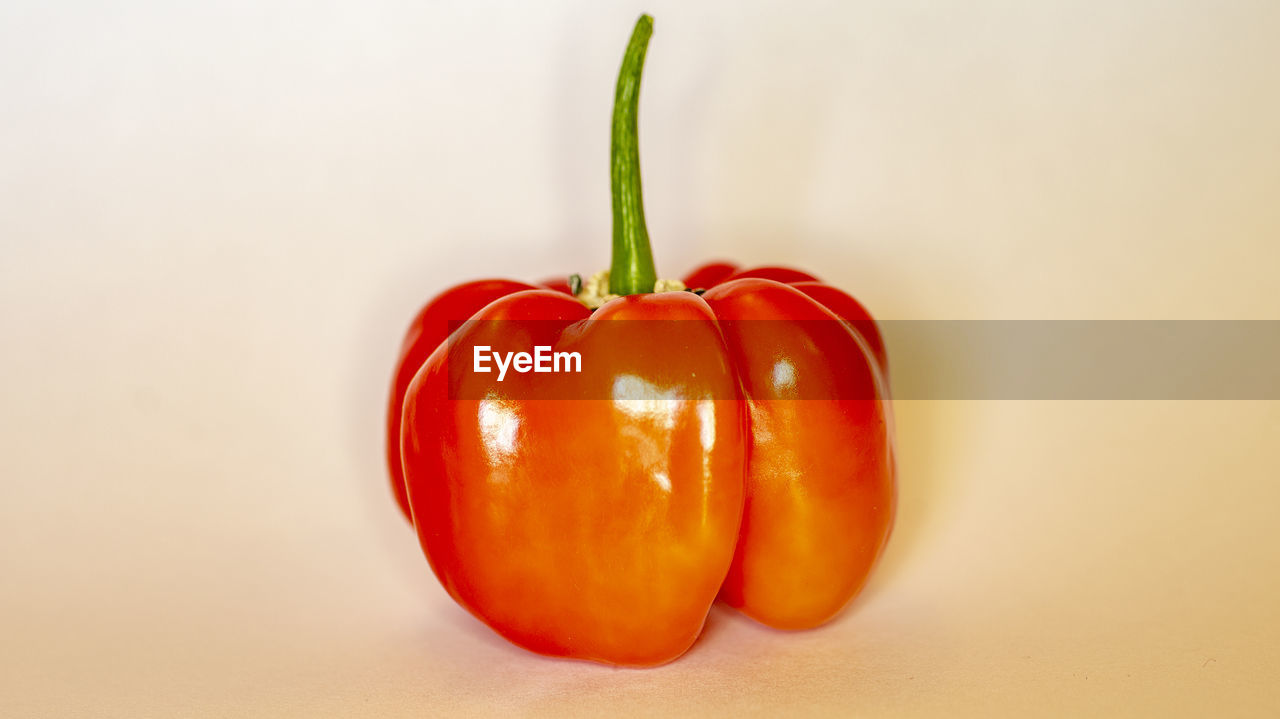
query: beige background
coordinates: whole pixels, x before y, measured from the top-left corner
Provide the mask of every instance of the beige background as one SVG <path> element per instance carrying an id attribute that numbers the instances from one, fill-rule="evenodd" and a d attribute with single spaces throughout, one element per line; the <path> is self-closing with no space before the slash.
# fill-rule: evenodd
<path id="1" fill-rule="evenodd" d="M 1053 714 L 1273 716 L 1280 712 L 1280 404 L 1276 402 L 900 402 L 901 510 L 897 532 L 870 589 L 832 626 L 796 635 L 773 632 L 717 608 L 695 649 L 670 666 L 640 672 L 538 658 L 506 645 L 453 605 L 435 583 L 385 489 L 380 443 L 385 386 L 404 323 L 430 294 L 462 278 L 590 272 L 608 263 L 607 126 L 615 71 L 638 4 L 445 2 L 15 3 L 0 6 L 0 716 L 427 716 L 459 712 L 559 716 L 563 710 L 775 715 L 780 706 L 857 715 Z M 640 115 L 650 227 L 666 275 L 715 256 L 807 266 L 855 293 L 883 318 L 1280 318 L 1280 92 L 1280 6 L 1273 2 L 985 2 L 647 3 L 657 20 Z M 948 357 L 893 357 L 899 376 L 930 372 Z"/>

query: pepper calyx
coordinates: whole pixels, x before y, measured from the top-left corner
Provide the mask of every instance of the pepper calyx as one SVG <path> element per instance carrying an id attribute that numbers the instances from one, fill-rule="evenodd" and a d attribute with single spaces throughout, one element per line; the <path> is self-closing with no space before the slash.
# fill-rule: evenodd
<path id="1" fill-rule="evenodd" d="M 610 270 L 603 270 L 592 275 L 584 281 L 577 275 L 581 284 L 579 291 L 573 293 L 576 298 L 591 309 L 595 309 L 612 300 L 622 295 L 610 292 Z M 657 279 L 650 291 L 654 293 L 687 291 L 686 285 L 680 280 L 669 279 Z"/>

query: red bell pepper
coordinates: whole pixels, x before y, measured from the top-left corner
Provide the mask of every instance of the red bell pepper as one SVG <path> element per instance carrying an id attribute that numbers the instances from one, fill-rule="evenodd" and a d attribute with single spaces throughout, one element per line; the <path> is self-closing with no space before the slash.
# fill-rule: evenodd
<path id="1" fill-rule="evenodd" d="M 675 659 L 694 642 L 716 597 L 763 623 L 786 629 L 813 627 L 831 619 L 859 592 L 888 539 L 895 510 L 895 473 L 884 346 L 873 319 L 855 299 L 805 273 L 775 266 L 742 270 L 725 263 L 708 264 L 684 278 L 691 291 L 655 292 L 656 276 L 643 212 L 636 141 L 637 93 L 652 20 L 642 15 L 624 57 L 616 95 L 612 142 L 613 254 L 604 297 L 587 306 L 579 282 L 535 284 L 487 279 L 452 287 L 418 313 L 404 342 L 392 388 L 387 451 L 396 498 L 415 528 L 431 567 L 452 597 L 503 636 L 537 653 L 647 666 Z M 481 343 L 496 350 L 527 349 L 531 341 L 579 352 L 584 364 L 577 375 L 483 377 L 485 391 L 465 397 L 453 361 Z M 617 321 L 681 321 L 680 346 L 649 351 L 608 331 Z M 556 383 L 569 401 L 530 394 L 533 382 Z M 640 385 L 651 399 L 622 395 Z"/>

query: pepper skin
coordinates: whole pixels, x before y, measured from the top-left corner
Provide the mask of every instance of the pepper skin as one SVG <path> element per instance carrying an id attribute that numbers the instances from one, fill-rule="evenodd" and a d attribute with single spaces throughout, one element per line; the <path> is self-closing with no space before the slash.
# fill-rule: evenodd
<path id="1" fill-rule="evenodd" d="M 507 280 L 483 280 L 453 287 L 430 302 L 413 321 L 397 362 L 388 411 L 388 454 L 393 489 L 438 579 L 456 601 L 504 637 L 533 652 L 626 665 L 654 665 L 673 660 L 693 645 L 716 598 L 767 625 L 790 630 L 818 626 L 835 616 L 862 588 L 888 540 L 895 512 L 896 483 L 885 346 L 873 319 L 856 299 L 802 271 L 780 267 L 742 268 L 723 262 L 702 266 L 684 279 L 692 291 L 653 292 L 656 280 L 640 192 L 635 110 L 651 19 L 642 15 L 622 63 L 613 126 L 613 254 L 607 289 L 618 296 L 591 310 L 572 293 L 581 283 L 551 280 L 538 286 Z M 580 374 L 508 374 L 505 380 L 459 370 L 482 344 L 497 354 L 544 345 L 583 357 Z M 680 331 L 676 339 L 609 330 L 641 320 Z"/>
<path id="2" fill-rule="evenodd" d="M 724 327 L 732 362 L 740 376 L 748 412 L 748 459 L 745 480 L 745 509 L 737 551 L 720 596 L 725 602 L 764 624 L 783 629 L 808 629 L 830 620 L 860 591 L 885 546 L 895 514 L 896 483 L 886 382 L 873 347 L 883 347 L 873 323 L 853 298 L 805 277 L 791 287 L 759 276 L 783 274 L 766 267 L 713 286 L 703 297 Z M 857 315 L 861 333 L 847 314 Z M 823 296 L 833 300 L 830 306 L 819 301 Z"/>
<path id="3" fill-rule="evenodd" d="M 543 290 L 517 292 L 485 307 L 468 326 L 435 351 L 408 388 L 404 411 L 403 450 L 409 500 L 421 543 L 435 573 L 454 599 L 513 642 L 540 653 L 634 665 L 659 664 L 681 655 L 695 640 L 732 561 L 743 504 L 744 414 L 724 340 L 705 301 L 688 292 L 619 297 L 593 313 L 570 295 Z M 485 333 L 491 328 L 511 328 L 523 320 L 532 333 L 556 320 L 578 320 L 572 331 L 535 340 L 588 358 L 580 375 L 509 375 L 479 400 L 449 398 L 469 395 L 465 387 L 449 390 L 449 346 L 466 356 L 476 343 L 501 351 L 529 349 L 525 337 Z M 607 322 L 659 319 L 703 326 L 678 353 L 611 344 L 620 333 L 599 330 Z M 663 399 L 525 399 L 535 393 L 605 398 L 636 389 Z M 570 390 L 548 386 L 557 381 L 572 383 Z"/>
<path id="4" fill-rule="evenodd" d="M 397 503 L 405 517 L 412 520 L 406 491 L 400 445 L 400 431 L 405 394 L 412 379 L 433 351 L 447 339 L 450 331 L 450 322 L 468 319 L 492 301 L 516 291 L 534 289 L 531 284 L 506 280 L 480 280 L 459 285 L 444 292 L 423 307 L 411 323 L 403 342 L 393 378 L 388 413 L 387 456 L 392 488 Z"/>

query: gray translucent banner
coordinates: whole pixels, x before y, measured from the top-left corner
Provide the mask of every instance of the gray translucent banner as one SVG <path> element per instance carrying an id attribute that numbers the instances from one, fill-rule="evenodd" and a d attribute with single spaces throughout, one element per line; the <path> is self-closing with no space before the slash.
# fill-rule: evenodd
<path id="1" fill-rule="evenodd" d="M 1280 321 L 1167 320 L 1163 321 L 1024 321 L 895 321 L 878 323 L 888 346 L 894 397 L 906 399 L 1280 399 Z"/>
<path id="2" fill-rule="evenodd" d="M 874 327 L 831 320 L 611 321 L 491 320 L 453 323 L 446 363 L 447 396 L 452 399 L 479 399 L 496 395 L 514 399 L 656 399 L 685 398 L 733 399 L 741 396 L 743 380 L 751 397 L 795 400 L 873 399 L 880 390 L 873 377 L 879 343 L 869 334 L 879 331 L 887 351 L 891 392 L 894 399 L 1280 399 L 1280 321 L 1005 321 L 884 321 Z M 752 376 L 717 382 L 715 378 L 751 366 Z M 717 357 L 728 357 L 718 369 Z"/>

